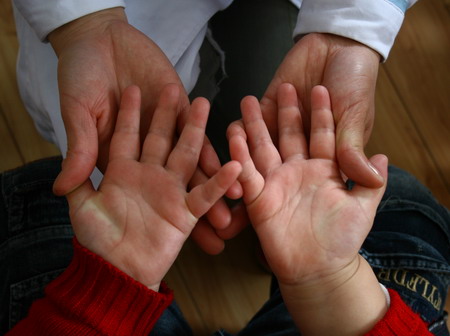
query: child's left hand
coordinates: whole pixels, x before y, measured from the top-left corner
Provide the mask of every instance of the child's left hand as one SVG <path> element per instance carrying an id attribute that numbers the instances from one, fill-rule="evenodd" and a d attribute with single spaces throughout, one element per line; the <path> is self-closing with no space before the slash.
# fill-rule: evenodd
<path id="1" fill-rule="evenodd" d="M 218 173 L 204 183 L 187 192 L 187 185 L 196 168 L 202 147 L 209 106 L 205 99 L 198 99 L 193 102 L 187 122 L 175 146 L 173 147 L 179 89 L 174 85 L 167 85 L 163 91 L 141 151 L 139 126 L 140 106 L 140 90 L 136 87 L 130 87 L 124 92 L 114 134 L 111 143 L 109 160 L 105 174 L 98 191 L 94 190 L 90 182 L 85 183 L 67 196 L 70 207 L 70 214 L 74 230 L 78 240 L 81 244 L 143 284 L 157 291 L 161 281 L 175 260 L 183 244 L 201 216 L 206 213 L 236 180 L 241 170 L 240 164 L 232 161 L 220 169 Z"/>

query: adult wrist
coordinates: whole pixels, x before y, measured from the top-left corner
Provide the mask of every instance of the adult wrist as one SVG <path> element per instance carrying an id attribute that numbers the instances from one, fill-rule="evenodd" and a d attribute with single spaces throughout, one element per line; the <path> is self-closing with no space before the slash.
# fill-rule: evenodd
<path id="1" fill-rule="evenodd" d="M 127 23 L 127 18 L 123 7 L 116 7 L 98 11 L 84 16 L 68 23 L 54 30 L 48 35 L 48 39 L 56 53 L 59 56 L 63 50 L 69 46 L 71 46 L 78 41 L 83 40 L 87 38 L 105 33 L 110 25 L 117 23 Z"/>

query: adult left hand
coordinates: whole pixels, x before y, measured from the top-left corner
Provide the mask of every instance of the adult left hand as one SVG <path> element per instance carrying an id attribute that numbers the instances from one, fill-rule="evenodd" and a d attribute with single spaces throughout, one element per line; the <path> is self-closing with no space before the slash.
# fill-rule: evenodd
<path id="1" fill-rule="evenodd" d="M 364 154 L 364 147 L 369 138 L 372 129 L 374 118 L 374 95 L 380 59 L 380 55 L 375 51 L 355 41 L 335 35 L 314 33 L 305 36 L 298 41 L 284 59 L 260 102 L 263 115 L 272 137 L 276 142 L 277 136 L 277 90 L 282 83 L 291 83 L 296 88 L 304 124 L 309 125 L 311 109 L 310 99 L 312 87 L 320 84 L 325 86 L 329 90 L 332 108 L 336 125 L 336 141 L 337 157 L 340 168 L 345 175 L 357 183 L 367 187 L 379 187 L 383 185 L 383 179 Z"/>

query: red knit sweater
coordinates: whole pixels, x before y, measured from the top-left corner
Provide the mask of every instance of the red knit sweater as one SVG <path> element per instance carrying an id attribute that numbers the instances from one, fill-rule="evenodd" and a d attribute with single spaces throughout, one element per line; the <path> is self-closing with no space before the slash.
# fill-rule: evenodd
<path id="1" fill-rule="evenodd" d="M 46 296 L 33 304 L 27 317 L 15 326 L 7 335 L 11 336 L 36 335 L 119 335 L 136 336 L 143 335 L 147 336 L 162 313 L 170 304 L 173 299 L 173 292 L 162 283 L 159 293 L 154 292 L 131 278 L 98 256 L 87 250 L 74 239 L 74 257 L 66 271 L 46 287 Z M 395 291 L 389 290 L 391 297 L 391 305 L 386 315 L 368 335 L 376 336 L 399 335 L 403 336 L 416 335 L 430 335 L 425 324 L 418 315 L 412 312 Z"/>

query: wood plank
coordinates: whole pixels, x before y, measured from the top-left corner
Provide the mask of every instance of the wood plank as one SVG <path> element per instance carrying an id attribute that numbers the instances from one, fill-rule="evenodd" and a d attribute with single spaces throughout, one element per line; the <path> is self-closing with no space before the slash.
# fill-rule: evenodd
<path id="1" fill-rule="evenodd" d="M 387 75 L 384 66 L 379 71 L 379 76 L 376 95 L 376 112 L 374 129 L 370 140 L 366 148 L 368 155 L 372 155 L 378 153 L 384 153 L 389 157 L 390 163 L 408 171 L 418 178 L 422 183 L 432 190 L 434 194 L 442 203 L 448 207 L 450 206 L 450 195 L 449 191 L 446 187 L 437 165 L 433 160 L 430 154 L 424 146 L 423 139 L 419 136 L 416 126 L 412 121 L 400 98 L 396 93 L 395 89 L 392 85 L 391 81 Z"/>
<path id="2" fill-rule="evenodd" d="M 164 280 L 174 292 L 175 301 L 176 301 L 189 325 L 194 331 L 194 335 L 205 336 L 211 336 L 207 331 L 207 327 L 202 318 L 199 308 L 196 304 L 189 289 L 186 285 L 186 282 L 180 270 L 177 261 L 169 271 Z"/>
<path id="3" fill-rule="evenodd" d="M 0 172 L 20 166 L 24 163 L 17 148 L 13 138 L 7 126 L 0 106 L 0 159 Z"/>
<path id="4" fill-rule="evenodd" d="M 2 0 L 0 3 L 0 20 L 2 29 L 0 31 L 0 79 L 0 103 L 7 125 L 15 139 L 18 149 L 25 162 L 28 162 L 45 157 L 56 155 L 60 153 L 56 146 L 44 140 L 37 131 L 31 118 L 25 110 L 17 87 L 15 67 L 17 55 L 18 45 L 12 13 L 11 1 Z"/>
<path id="5" fill-rule="evenodd" d="M 440 175 L 439 183 L 443 183 L 450 191 L 450 74 L 450 16 L 441 0 L 428 0 L 418 2 L 408 13 L 404 24 L 389 58 L 384 67 L 393 85 L 393 90 L 397 92 L 415 127 L 413 131 L 422 139 L 424 146 L 429 153 L 438 170 L 437 174 L 429 175 L 421 175 L 427 185 L 436 185 L 436 175 Z M 450 200 L 447 196 L 442 202 L 449 206 Z M 441 198 L 445 196 L 444 192 L 440 194 Z M 393 109 L 391 113 L 396 113 Z"/>
<path id="6" fill-rule="evenodd" d="M 254 246 L 248 233 L 244 232 L 227 245 L 225 252 L 217 256 L 207 256 L 192 242 L 188 242 L 185 246 L 177 261 L 177 265 L 181 271 L 187 286 L 207 328 L 205 334 L 203 330 L 193 330 L 196 336 L 198 332 L 204 335 L 210 335 L 215 331 L 222 328 L 232 333 L 239 331 L 245 326 L 268 298 L 270 276 L 259 267 L 254 256 Z M 179 305 L 185 310 L 182 301 Z M 238 254 L 241 260 L 235 259 Z"/>

